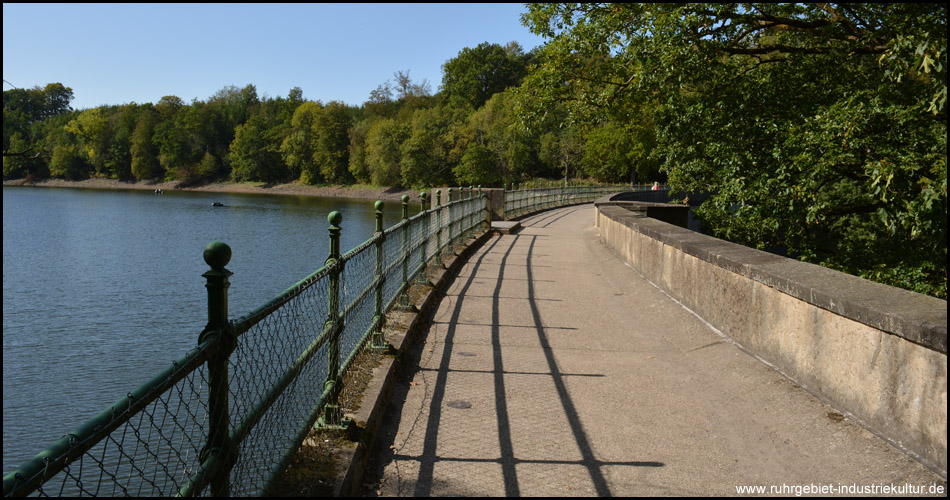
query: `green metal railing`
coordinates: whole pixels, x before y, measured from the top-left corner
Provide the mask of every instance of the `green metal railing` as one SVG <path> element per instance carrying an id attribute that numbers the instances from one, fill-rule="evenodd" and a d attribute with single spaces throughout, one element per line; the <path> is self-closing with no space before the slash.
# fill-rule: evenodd
<path id="1" fill-rule="evenodd" d="M 537 182 L 517 185 L 513 184 L 505 190 L 505 217 L 509 219 L 518 217 L 541 210 L 549 208 L 593 201 L 603 196 L 628 191 L 646 191 L 652 189 L 652 185 L 631 185 L 627 184 L 593 185 L 570 183 L 566 186 L 547 182 Z"/>
<path id="2" fill-rule="evenodd" d="M 409 218 L 407 196 L 402 199 L 402 221 L 383 231 L 383 202 L 376 202 L 376 231 L 373 237 L 345 254 L 339 253 L 343 218 L 337 211 L 329 214 L 330 249 L 324 266 L 252 312 L 228 322 L 229 246 L 213 241 L 205 250 L 209 319 L 197 346 L 156 376 L 3 478 L 4 496 L 198 496 L 243 496 L 268 494 L 312 428 L 339 428 L 346 425 L 339 399 L 346 370 L 364 346 L 386 347 L 382 333 L 387 311 L 395 307 L 412 307 L 407 293 L 412 283 L 426 282 L 427 269 L 460 244 L 489 227 L 488 197 L 479 190 L 469 187 L 436 192 L 436 201 L 428 209 L 426 193 L 422 193 L 422 211 Z M 630 187 L 570 187 L 506 192 L 506 212 L 524 214 L 532 210 L 592 200 L 609 192 Z"/>

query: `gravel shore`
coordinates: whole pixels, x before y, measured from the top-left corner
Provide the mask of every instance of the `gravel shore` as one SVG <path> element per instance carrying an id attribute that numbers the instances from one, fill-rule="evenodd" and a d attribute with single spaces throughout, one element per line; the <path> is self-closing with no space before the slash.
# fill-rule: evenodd
<path id="1" fill-rule="evenodd" d="M 253 183 L 217 183 L 187 187 L 180 187 L 178 182 L 158 182 L 150 181 L 128 182 L 111 179 L 90 179 L 78 181 L 70 181 L 58 179 L 50 179 L 28 182 L 23 179 L 2 181 L 4 186 L 61 187 L 69 188 L 143 190 L 154 191 L 159 188 L 166 192 L 177 191 L 188 191 L 230 193 L 245 193 L 342 198 L 385 200 L 400 200 L 403 195 L 409 195 L 412 201 L 419 201 L 419 193 L 399 188 L 376 188 L 356 186 L 312 186 L 296 183 L 273 184 Z"/>

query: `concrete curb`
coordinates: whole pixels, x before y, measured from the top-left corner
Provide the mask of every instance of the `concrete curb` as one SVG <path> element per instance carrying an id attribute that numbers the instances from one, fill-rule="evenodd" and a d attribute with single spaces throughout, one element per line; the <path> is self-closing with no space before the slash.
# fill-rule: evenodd
<path id="1" fill-rule="evenodd" d="M 943 354 L 947 354 L 947 316 L 946 301 L 917 293 L 892 287 L 830 269 L 757 250 L 678 227 L 617 206 L 605 197 L 594 203 L 604 214 L 634 231 L 723 269 L 748 278 L 820 308 L 869 326 L 887 332 Z"/>
<path id="2" fill-rule="evenodd" d="M 778 256 L 692 232 L 610 204 L 596 203 L 601 240 L 623 261 L 649 281 L 760 360 L 946 479 L 946 301 L 872 282 L 822 267 Z"/>
<path id="3" fill-rule="evenodd" d="M 487 231 L 463 243 L 465 247 L 443 258 L 443 264 L 428 277 L 428 285 L 416 301 L 417 312 L 393 311 L 387 315 L 387 323 L 408 324 L 404 331 L 387 331 L 387 339 L 392 345 L 391 355 L 384 356 L 379 365 L 374 370 L 373 376 L 363 394 L 359 410 L 347 415 L 356 425 L 351 435 L 355 446 L 339 450 L 338 457 L 343 473 L 339 475 L 333 486 L 333 497 L 359 496 L 362 480 L 385 409 L 389 402 L 395 380 L 403 367 L 409 350 L 419 333 L 425 329 L 447 289 L 471 254 L 497 233 L 493 231 Z"/>

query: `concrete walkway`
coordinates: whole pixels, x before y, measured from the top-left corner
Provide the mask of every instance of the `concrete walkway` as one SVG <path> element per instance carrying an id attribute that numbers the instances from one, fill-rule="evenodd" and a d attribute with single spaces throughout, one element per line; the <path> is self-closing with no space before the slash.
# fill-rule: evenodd
<path id="1" fill-rule="evenodd" d="M 411 374 L 398 382 L 382 426 L 367 477 L 367 494 L 393 496 L 568 496 L 743 495 L 737 487 L 764 486 L 765 492 L 792 496 L 803 487 L 868 488 L 824 493 L 882 493 L 883 487 L 924 488 L 905 492 L 928 496 L 932 487 L 947 487 L 940 477 L 825 405 L 737 347 L 628 268 L 599 242 L 591 204 L 547 211 L 525 219 L 519 233 L 491 238 L 467 263 L 439 307 L 424 343 L 414 351 Z"/>

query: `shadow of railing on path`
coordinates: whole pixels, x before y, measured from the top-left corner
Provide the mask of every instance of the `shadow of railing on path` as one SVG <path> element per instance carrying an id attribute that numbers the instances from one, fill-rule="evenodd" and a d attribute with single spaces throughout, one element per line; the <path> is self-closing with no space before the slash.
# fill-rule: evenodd
<path id="1" fill-rule="evenodd" d="M 579 465 L 586 469 L 597 496 L 612 496 L 604 470 L 608 466 L 664 468 L 665 463 L 654 461 L 614 461 L 597 459 L 582 423 L 576 404 L 569 394 L 565 380 L 569 377 L 587 377 L 602 378 L 602 373 L 562 373 L 548 339 L 548 330 L 578 330 L 570 325 L 548 326 L 544 324 L 538 302 L 562 300 L 536 297 L 535 283 L 555 281 L 537 279 L 532 269 L 538 266 L 532 262 L 537 250 L 536 243 L 544 239 L 544 235 L 517 234 L 494 239 L 471 264 L 465 280 L 456 295 L 445 295 L 455 300 L 448 321 L 432 323 L 446 328 L 444 338 L 438 341 L 444 344 L 437 367 L 421 367 L 423 344 L 417 346 L 413 358 L 418 364 L 410 377 L 422 371 L 423 384 L 429 387 L 424 374 L 436 372 L 425 424 L 425 434 L 420 455 L 402 454 L 393 447 L 376 466 L 378 471 L 393 462 L 415 462 L 419 468 L 414 481 L 403 484 L 400 476 L 397 495 L 411 494 L 402 487 L 412 488 L 412 496 L 429 496 L 452 491 L 452 477 L 436 476 L 435 470 L 439 463 L 487 463 L 500 465 L 506 497 L 525 495 L 517 466 L 524 464 L 557 465 Z M 439 456 L 438 451 L 448 375 L 454 372 L 472 372 L 490 374 L 492 379 L 498 440 L 498 458 Z M 511 394 L 505 378 L 509 375 L 533 375 L 550 377 L 556 393 L 555 397 L 567 422 L 571 436 L 581 455 L 581 459 L 545 458 L 517 458 L 509 407 Z M 492 371 L 459 370 L 450 368 L 457 328 L 466 325 L 489 327 L 492 357 Z M 507 370 L 502 354 L 503 341 L 501 328 L 518 326 L 534 330 L 547 367 L 546 371 Z M 521 256 L 525 258 L 527 297 L 512 299 L 527 300 L 531 313 L 531 325 L 502 325 L 501 320 L 502 284 L 513 279 L 506 275 L 506 268 L 523 266 L 509 260 Z M 491 298 L 491 323 L 461 323 L 463 305 L 470 299 L 488 299 L 488 295 L 468 295 L 473 283 L 486 279 L 484 267 L 491 264 L 498 266 Z M 523 219 L 528 228 L 545 228 L 580 209 L 575 208 L 540 214 Z M 390 410 L 391 419 L 402 413 L 410 384 L 401 384 L 393 398 L 396 403 Z M 500 262 L 491 262 L 489 256 L 503 252 Z M 524 246 L 528 248 L 525 255 L 512 251 Z M 479 429 L 472 429 L 472 439 L 478 439 Z"/>

